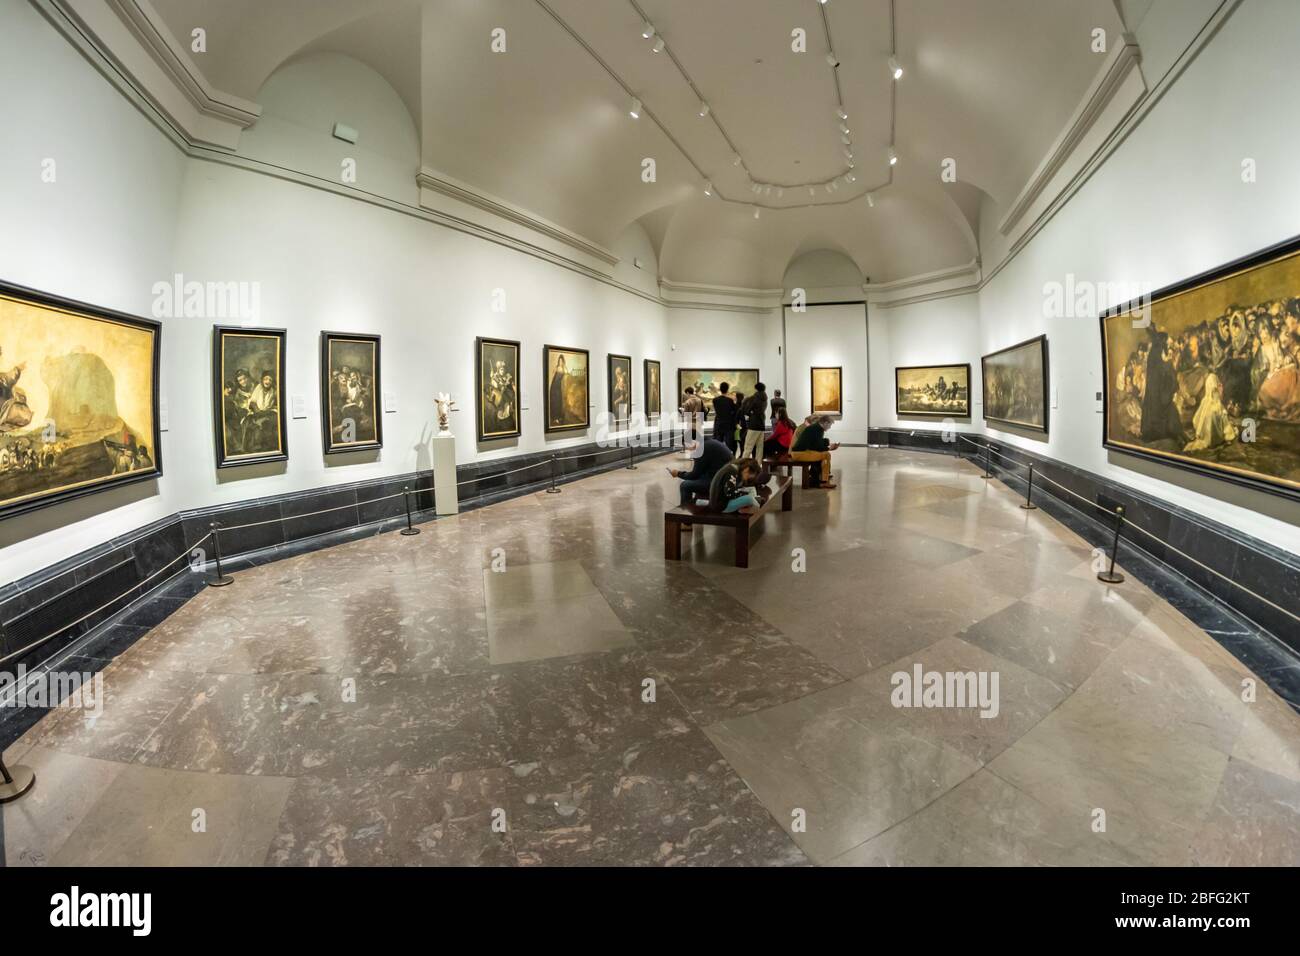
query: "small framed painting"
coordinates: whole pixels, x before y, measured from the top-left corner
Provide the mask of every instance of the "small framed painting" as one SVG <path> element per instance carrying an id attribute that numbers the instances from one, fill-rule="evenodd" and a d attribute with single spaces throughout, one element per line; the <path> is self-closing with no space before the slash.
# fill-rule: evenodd
<path id="1" fill-rule="evenodd" d="M 216 326 L 214 330 L 213 357 L 213 386 L 217 468 L 224 468 L 287 460 L 287 429 L 283 413 L 284 397 L 286 331 L 281 329 L 260 329 Z"/>
<path id="2" fill-rule="evenodd" d="M 661 416 L 662 410 L 661 364 L 658 360 L 644 359 L 643 364 L 644 412 L 646 420 L 652 420 Z"/>
<path id="3" fill-rule="evenodd" d="M 810 374 L 811 382 L 812 410 L 813 414 L 823 414 L 837 416 L 843 415 L 842 381 L 842 367 L 813 367 Z"/>
<path id="4" fill-rule="evenodd" d="M 518 341 L 479 337 L 476 341 L 477 438 L 479 442 L 513 438 L 521 436 L 521 419 L 519 405 L 520 387 L 520 345 Z"/>
<path id="5" fill-rule="evenodd" d="M 382 426 L 380 350 L 380 335 L 321 332 L 322 427 L 325 454 L 382 448 Z"/>
<path id="6" fill-rule="evenodd" d="M 608 410 L 614 424 L 620 427 L 625 426 L 630 419 L 631 413 L 632 375 L 632 364 L 630 356 L 618 355 L 611 353 L 607 355 Z"/>

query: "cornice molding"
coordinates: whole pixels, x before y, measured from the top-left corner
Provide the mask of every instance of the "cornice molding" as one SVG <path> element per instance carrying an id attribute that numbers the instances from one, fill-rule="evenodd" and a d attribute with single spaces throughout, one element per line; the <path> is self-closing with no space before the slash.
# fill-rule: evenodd
<path id="1" fill-rule="evenodd" d="M 612 267 L 622 260 L 618 255 L 606 247 L 540 217 L 532 215 L 520 207 L 486 193 L 426 166 L 416 173 L 416 183 L 419 188 L 465 203 L 575 249 Z M 432 208 L 425 202 L 422 194 L 421 206 Z"/>
<path id="2" fill-rule="evenodd" d="M 1017 226 L 1059 173 L 1123 86 L 1125 80 L 1140 62 L 1141 54 L 1135 37 L 1126 33 L 1122 35 L 1123 42 L 1112 51 L 1104 68 L 1096 76 L 1069 120 L 999 225 L 999 232 L 1006 236 Z M 1069 187 L 1067 183 L 1059 192 Z"/>

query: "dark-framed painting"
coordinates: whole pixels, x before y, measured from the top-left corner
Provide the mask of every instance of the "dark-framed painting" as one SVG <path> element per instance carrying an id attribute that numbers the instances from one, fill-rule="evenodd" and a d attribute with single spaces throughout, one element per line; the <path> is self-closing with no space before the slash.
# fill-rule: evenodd
<path id="1" fill-rule="evenodd" d="M 644 414 L 647 420 L 654 420 L 662 415 L 662 396 L 661 363 L 657 360 L 647 359 L 643 359 Z"/>
<path id="2" fill-rule="evenodd" d="M 1047 433 L 1049 401 L 1048 382 L 1048 348 L 1046 334 L 986 355 L 982 357 L 983 413 L 985 421 Z"/>
<path id="3" fill-rule="evenodd" d="M 1300 499 L 1300 236 L 1175 284 L 1104 313 L 1100 321 L 1103 367 L 1103 443 L 1106 448 L 1272 493 Z"/>
<path id="4" fill-rule="evenodd" d="M 285 352 L 286 332 L 282 329 L 249 328 L 216 326 L 213 335 L 213 389 L 217 468 L 224 468 L 287 460 L 287 427 L 284 414 Z"/>
<path id="5" fill-rule="evenodd" d="M 758 369 L 734 369 L 678 368 L 677 408 L 680 408 L 685 400 L 685 388 L 692 387 L 696 395 L 703 399 L 706 410 L 712 408 L 712 399 L 721 394 L 720 387 L 723 383 L 729 384 L 729 392 L 734 396 L 738 391 L 747 397 L 754 393 L 756 384 L 760 381 Z"/>
<path id="6" fill-rule="evenodd" d="M 544 397 L 545 432 L 550 433 L 585 430 L 590 427 L 589 368 L 589 350 L 549 345 L 543 346 L 545 392 Z"/>
<path id="7" fill-rule="evenodd" d="M 632 375 L 632 361 L 630 356 L 607 353 L 607 375 L 608 409 L 613 423 L 619 426 L 625 426 L 631 417 Z"/>
<path id="8" fill-rule="evenodd" d="M 332 332 L 321 332 L 322 429 L 324 454 L 333 454 L 382 448 L 381 359 L 381 339 L 379 335 Z"/>
<path id="9" fill-rule="evenodd" d="M 6 283 L 0 283 L 0 519 L 122 485 L 153 479 L 161 475 L 159 389 L 161 327 L 160 323 Z"/>
<path id="10" fill-rule="evenodd" d="M 842 367 L 812 367 L 810 371 L 810 393 L 813 414 L 839 416 L 843 415 L 842 378 Z"/>
<path id="11" fill-rule="evenodd" d="M 477 441 L 482 442 L 519 437 L 522 430 L 519 404 L 520 388 L 520 345 L 518 341 L 479 337 L 475 341 L 477 411 Z"/>
<path id="12" fill-rule="evenodd" d="M 961 418 L 970 416 L 970 363 L 928 366 L 896 367 L 896 417 L 946 417 Z"/>

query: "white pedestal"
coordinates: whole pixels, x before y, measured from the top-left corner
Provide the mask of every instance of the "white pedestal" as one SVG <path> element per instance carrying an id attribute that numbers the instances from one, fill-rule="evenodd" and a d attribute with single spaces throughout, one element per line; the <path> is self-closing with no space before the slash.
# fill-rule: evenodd
<path id="1" fill-rule="evenodd" d="M 455 437 L 451 434 L 437 434 L 432 440 L 434 483 L 436 510 L 437 515 L 453 515 L 458 513 L 458 495 L 455 444 Z"/>

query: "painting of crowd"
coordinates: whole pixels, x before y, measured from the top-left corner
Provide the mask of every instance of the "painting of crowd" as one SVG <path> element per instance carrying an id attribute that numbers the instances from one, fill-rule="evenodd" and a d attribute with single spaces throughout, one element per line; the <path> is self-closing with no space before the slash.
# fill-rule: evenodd
<path id="1" fill-rule="evenodd" d="M 947 366 L 903 367 L 896 368 L 896 409 L 899 416 L 919 416 L 934 415 L 963 417 L 969 415 L 969 383 L 970 373 L 968 364 Z"/>
<path id="2" fill-rule="evenodd" d="M 1189 281 L 1190 288 L 1158 292 L 1148 314 L 1112 313 L 1102 318 L 1107 398 L 1105 444 L 1241 480 L 1300 490 L 1300 252 L 1293 250 L 1251 266 L 1229 265 L 1218 271 L 1224 277 Z"/>
<path id="3" fill-rule="evenodd" d="M 984 416 L 986 420 L 1047 432 L 1047 348 L 1045 335 L 1036 338 L 985 356 L 982 360 L 982 375 L 984 394 Z"/>

